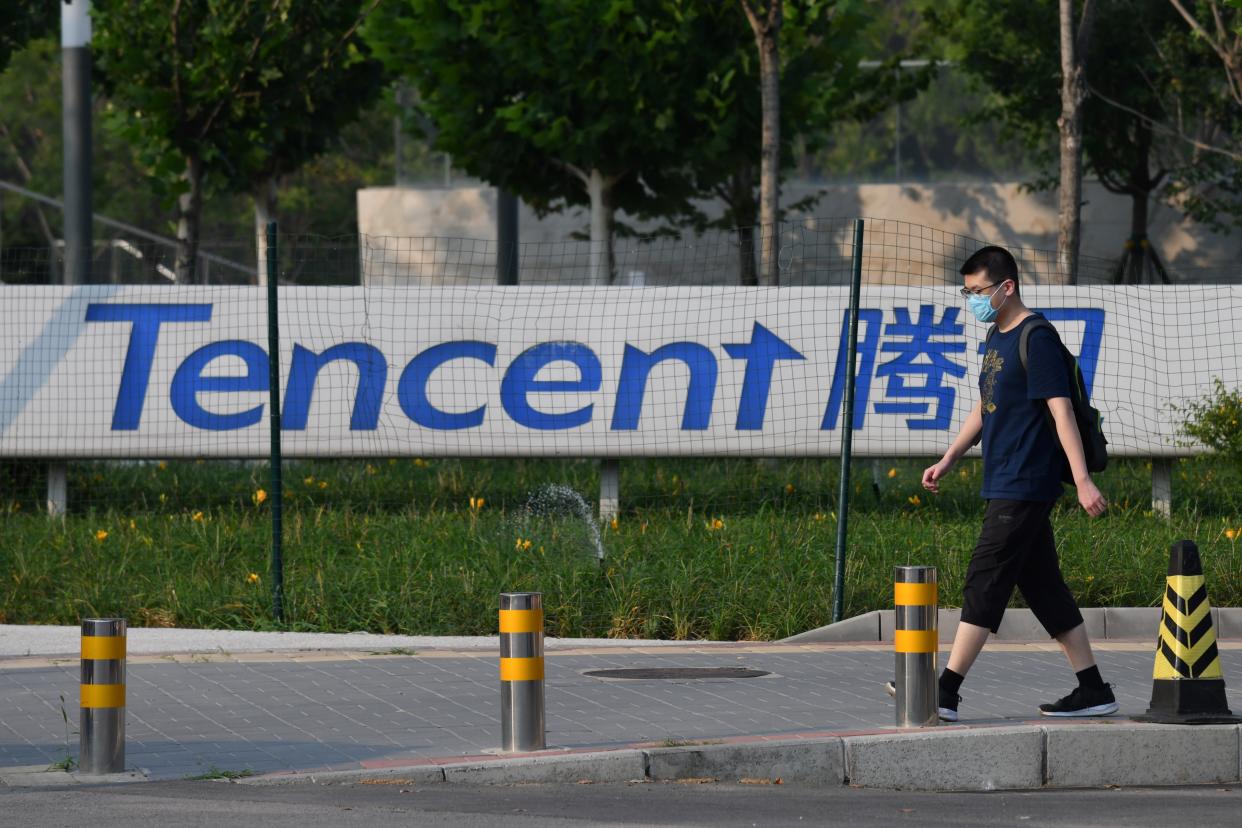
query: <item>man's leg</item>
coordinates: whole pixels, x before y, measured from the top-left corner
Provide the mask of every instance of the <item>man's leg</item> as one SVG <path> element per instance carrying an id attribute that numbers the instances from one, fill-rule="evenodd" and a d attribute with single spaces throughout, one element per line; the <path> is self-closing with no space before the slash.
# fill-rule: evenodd
<path id="1" fill-rule="evenodd" d="M 984 646 L 991 632 L 989 628 L 965 622 L 959 622 L 946 666 L 948 670 L 961 676 L 965 677 Z"/>
<path id="2" fill-rule="evenodd" d="M 1073 671 L 1079 673 L 1095 666 L 1095 661 L 1089 640 L 1086 631 L 1085 624 L 1080 624 L 1075 627 L 1059 634 L 1055 637 L 1066 656 Z"/>
<path id="3" fill-rule="evenodd" d="M 1017 584 L 1040 622 L 1059 643 L 1078 681 L 1078 686 L 1071 693 L 1055 702 L 1040 705 L 1041 716 L 1072 717 L 1108 715 L 1119 709 L 1111 687 L 1105 683 L 1096 664 L 1081 613 L 1061 573 L 1051 525 L 1045 517 L 1044 525 L 1038 529 L 1039 544 L 1029 559 Z"/>

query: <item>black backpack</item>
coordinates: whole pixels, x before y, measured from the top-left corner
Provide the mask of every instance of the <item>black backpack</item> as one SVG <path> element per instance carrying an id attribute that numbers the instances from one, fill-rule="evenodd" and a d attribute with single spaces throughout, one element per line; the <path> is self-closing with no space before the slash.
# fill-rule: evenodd
<path id="1" fill-rule="evenodd" d="M 1102 416 L 1098 410 L 1090 405 L 1089 396 L 1081 370 L 1076 358 L 1063 344 L 1056 329 L 1048 320 L 1037 316 L 1026 322 L 1019 339 L 1019 355 L 1023 370 L 1027 371 L 1028 359 L 1028 340 L 1033 331 L 1042 328 L 1048 329 L 1055 337 L 1071 374 L 1071 403 L 1081 440 L 1088 472 L 1102 472 L 1107 466 L 1107 440 L 1102 429 Z M 1045 409 L 1045 417 L 1055 436 L 1055 423 L 1049 410 Z M 997 329 L 992 324 L 985 338 L 985 346 Z M 1071 475 L 1067 461 L 1065 474 L 1066 482 L 1072 483 Z"/>

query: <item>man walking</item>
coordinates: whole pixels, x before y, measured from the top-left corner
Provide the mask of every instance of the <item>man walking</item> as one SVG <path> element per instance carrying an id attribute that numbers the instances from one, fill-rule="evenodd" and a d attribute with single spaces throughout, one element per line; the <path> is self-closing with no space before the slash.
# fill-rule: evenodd
<path id="1" fill-rule="evenodd" d="M 980 399 L 942 459 L 924 471 L 921 484 L 932 493 L 959 458 L 982 437 L 985 520 L 965 576 L 961 617 L 946 667 L 939 678 L 939 712 L 941 720 L 958 721 L 959 688 L 990 634 L 997 631 L 1013 589 L 1017 587 L 1048 634 L 1059 642 L 1079 682 L 1074 690 L 1058 701 L 1040 705 L 1041 715 L 1061 717 L 1103 716 L 1119 709 L 1110 686 L 1103 681 L 1095 662 L 1081 613 L 1061 574 L 1049 517 L 1068 469 L 1081 507 L 1094 518 L 1104 513 L 1107 503 L 1089 475 L 1070 397 L 1072 379 L 1055 333 L 1043 327 L 1030 331 L 1025 371 L 1018 351 L 1023 327 L 1039 316 L 1022 304 L 1016 262 L 1006 249 L 989 245 L 972 254 L 960 269 L 965 286 L 961 291 L 978 321 L 996 325 L 987 343 L 979 382 Z"/>

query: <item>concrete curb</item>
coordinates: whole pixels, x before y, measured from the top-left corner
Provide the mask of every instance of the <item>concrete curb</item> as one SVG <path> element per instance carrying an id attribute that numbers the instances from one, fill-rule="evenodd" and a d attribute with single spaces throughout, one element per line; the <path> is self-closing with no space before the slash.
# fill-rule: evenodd
<path id="1" fill-rule="evenodd" d="M 1081 608 L 1085 624 L 1091 640 L 1133 640 L 1154 641 L 1158 632 L 1162 607 L 1104 608 Z M 870 641 L 892 642 L 894 627 L 894 610 L 875 610 L 783 639 L 778 642 L 791 644 Z M 1047 634 L 1029 609 L 1007 609 L 996 636 L 998 640 L 1021 641 L 1047 641 Z M 1211 612 L 1218 639 L 1242 637 L 1242 608 L 1213 608 Z M 938 640 L 943 643 L 952 642 L 960 617 L 960 608 L 941 607 L 938 612 Z"/>
<path id="2" fill-rule="evenodd" d="M 476 758 L 471 761 L 426 760 L 408 765 L 314 773 L 273 774 L 237 780 L 248 785 L 331 784 L 498 784 L 702 780 L 834 785 L 931 791 L 971 791 L 1234 783 L 1242 780 L 1242 730 L 1239 725 L 1179 726 L 1144 724 L 1126 720 L 1099 719 L 1052 724 L 1036 723 L 996 726 L 947 726 L 906 731 L 801 734 L 793 737 L 747 737 L 671 747 L 632 746 L 620 749 L 541 756 Z"/>

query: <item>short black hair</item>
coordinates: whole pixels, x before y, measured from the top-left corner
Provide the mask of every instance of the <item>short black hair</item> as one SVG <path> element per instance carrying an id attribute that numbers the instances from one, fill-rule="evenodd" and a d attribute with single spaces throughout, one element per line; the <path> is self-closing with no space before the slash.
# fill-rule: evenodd
<path id="1" fill-rule="evenodd" d="M 1018 285 L 1018 274 L 1016 261 L 1010 252 L 1002 247 L 991 245 L 979 249 L 970 256 L 961 267 L 959 272 L 963 276 L 969 276 L 984 270 L 998 283 L 1011 278 Z"/>

